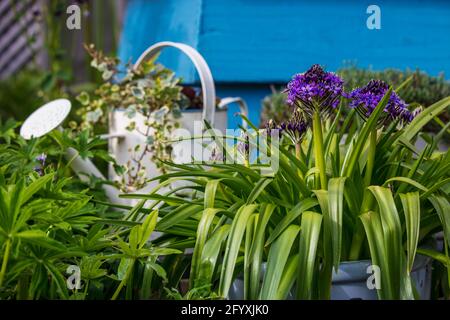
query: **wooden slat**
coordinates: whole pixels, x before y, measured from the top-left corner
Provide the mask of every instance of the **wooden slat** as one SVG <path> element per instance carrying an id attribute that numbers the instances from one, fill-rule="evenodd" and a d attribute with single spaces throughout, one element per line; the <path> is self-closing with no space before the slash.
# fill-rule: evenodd
<path id="1" fill-rule="evenodd" d="M 33 11 L 39 7 L 41 1 L 33 0 L 15 2 L 15 7 L 11 8 L 11 1 L 7 0 L 0 0 L 0 78 L 4 78 L 16 72 L 27 65 L 32 61 L 34 55 L 42 46 L 42 36 L 39 35 L 42 31 L 38 22 L 33 18 Z M 29 43 L 29 39 L 32 35 L 36 35 L 33 43 Z"/>

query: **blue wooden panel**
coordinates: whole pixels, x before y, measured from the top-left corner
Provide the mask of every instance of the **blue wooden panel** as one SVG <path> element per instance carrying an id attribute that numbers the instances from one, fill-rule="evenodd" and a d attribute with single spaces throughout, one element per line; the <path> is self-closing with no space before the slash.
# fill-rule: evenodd
<path id="1" fill-rule="evenodd" d="M 374 2 L 356 0 L 329 1 L 257 0 L 130 0 L 125 17 L 119 55 L 123 61 L 135 61 L 142 51 L 155 42 L 167 40 L 184 42 L 197 48 L 207 60 L 217 84 L 219 96 L 242 96 L 247 99 L 251 112 L 251 120 L 258 123 L 260 103 L 265 94 L 269 93 L 268 85 L 272 83 L 286 83 L 294 73 L 305 71 L 313 63 L 323 64 L 330 70 L 335 70 L 342 66 L 344 61 L 356 62 L 359 67 L 371 67 L 376 70 L 392 67 L 400 69 L 419 68 L 433 75 L 443 72 L 450 79 L 450 0 L 400 0 L 394 1 L 378 0 L 374 3 L 381 7 L 381 30 L 369 30 L 366 26 L 366 8 Z M 161 62 L 174 70 L 188 83 L 196 82 L 196 75 L 189 61 L 173 50 L 162 54 Z M 238 122 L 232 115 L 236 111 L 230 110 L 230 128 Z"/>
<path id="2" fill-rule="evenodd" d="M 175 0 L 129 0 L 127 6 L 118 54 L 120 59 L 124 62 L 130 62 L 134 63 L 145 49 L 156 42 L 167 41 L 183 42 L 197 48 L 199 24 L 200 24 L 200 11 L 202 0 L 196 0 L 183 1 Z M 175 49 L 167 48 L 161 54 L 159 61 L 168 67 L 174 70 L 188 82 L 192 82 L 196 79 L 194 69 L 190 61 Z"/>
<path id="3" fill-rule="evenodd" d="M 216 79 L 227 82 L 285 82 L 294 72 L 301 72 L 314 63 L 319 63 L 327 66 L 331 71 L 339 68 L 344 60 L 353 60 L 363 67 L 371 65 L 374 69 L 395 68 L 419 68 L 436 75 L 443 70 L 450 77 L 450 1 L 429 1 L 411 0 L 391 1 L 379 0 L 374 2 L 381 7 L 381 30 L 369 30 L 366 26 L 367 15 L 366 8 L 374 1 L 333 1 L 245 0 L 204 0 L 203 4 L 201 30 L 199 37 L 199 48 L 210 64 Z"/>
<path id="4" fill-rule="evenodd" d="M 400 0 L 394 1 L 378 0 L 377 4 L 381 7 L 382 30 L 368 30 L 366 25 L 368 1 L 349 0 L 337 1 L 249 0 L 151 0 L 129 0 L 120 50 L 120 58 L 135 60 L 147 46 L 157 41 L 168 40 L 181 41 L 197 47 L 206 57 L 217 81 L 224 82 L 285 82 L 293 73 L 302 71 L 314 62 L 324 64 L 331 70 L 339 68 L 345 60 L 356 61 L 362 68 L 371 65 L 374 69 L 383 69 L 387 67 L 421 69 L 435 75 L 442 71 L 450 76 L 450 1 L 440 0 Z M 177 55 L 170 53 L 162 59 L 184 74 L 187 81 L 193 81 L 193 71 L 188 62 Z"/>

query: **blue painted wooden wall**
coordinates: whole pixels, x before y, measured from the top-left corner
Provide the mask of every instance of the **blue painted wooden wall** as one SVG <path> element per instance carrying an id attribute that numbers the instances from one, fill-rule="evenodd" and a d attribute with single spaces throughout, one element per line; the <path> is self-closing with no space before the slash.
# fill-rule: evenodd
<path id="1" fill-rule="evenodd" d="M 400 69 L 419 68 L 433 75 L 444 71 L 448 79 L 450 74 L 450 1 L 442 0 L 381 0 L 373 1 L 349 0 L 333 1 L 251 0 L 129 0 L 124 22 L 124 26 L 119 53 L 120 59 L 135 61 L 142 51 L 155 42 L 167 40 L 184 42 L 197 48 L 207 60 L 216 81 L 219 96 L 243 96 L 251 107 L 250 119 L 258 124 L 261 99 L 270 92 L 269 85 L 275 83 L 286 83 L 294 73 L 302 72 L 315 62 L 324 65 L 330 70 L 336 70 L 346 61 L 356 62 L 359 67 L 371 67 L 377 70 L 392 67 Z M 196 75 L 188 60 L 171 49 L 161 55 L 161 62 L 173 69 L 188 83 L 196 82 Z M 366 26 L 367 14 L 366 9 L 371 3 L 381 7 L 381 30 L 369 30 Z M 229 110 L 229 126 L 234 127 L 239 120 L 233 116 L 237 108 Z"/>

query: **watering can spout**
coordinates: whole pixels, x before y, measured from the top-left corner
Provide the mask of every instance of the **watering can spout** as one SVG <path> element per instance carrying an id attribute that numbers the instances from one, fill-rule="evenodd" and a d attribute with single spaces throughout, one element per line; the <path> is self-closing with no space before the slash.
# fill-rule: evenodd
<path id="1" fill-rule="evenodd" d="M 71 109 L 71 102 L 66 99 L 57 99 L 45 104 L 33 112 L 24 122 L 20 130 L 20 135 L 26 140 L 43 136 L 56 129 L 62 130 L 62 124 L 69 114 Z M 102 180 L 106 180 L 102 173 L 99 170 L 89 159 L 82 159 L 79 155 L 77 150 L 71 147 L 66 150 L 65 158 L 69 161 L 72 168 L 82 181 L 87 181 L 90 175 Z M 119 190 L 110 185 L 103 184 L 103 188 L 110 201 L 117 202 Z"/>

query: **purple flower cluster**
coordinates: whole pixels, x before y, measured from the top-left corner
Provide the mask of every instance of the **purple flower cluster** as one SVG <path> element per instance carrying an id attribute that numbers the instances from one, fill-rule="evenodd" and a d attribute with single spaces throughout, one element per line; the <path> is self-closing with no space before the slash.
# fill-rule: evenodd
<path id="1" fill-rule="evenodd" d="M 45 175 L 44 174 L 45 163 L 46 161 L 47 155 L 43 153 L 41 154 L 34 159 L 39 163 L 39 165 L 34 167 L 34 171 L 38 173 L 41 176 Z"/>
<path id="2" fill-rule="evenodd" d="M 351 99 L 349 107 L 356 109 L 363 118 L 368 118 L 372 113 L 389 88 L 388 84 L 380 80 L 371 80 L 366 86 L 354 89 L 352 92 L 346 95 L 347 98 Z M 405 123 L 411 122 L 417 114 L 418 110 L 411 112 L 408 109 L 408 105 L 393 91 L 384 110 L 385 114 L 380 121 L 384 122 L 397 119 Z"/>
<path id="3" fill-rule="evenodd" d="M 308 128 L 308 123 L 303 115 L 302 111 L 296 107 L 293 113 L 292 118 L 287 121 L 283 122 L 279 125 L 276 125 L 272 120 L 268 122 L 266 126 L 267 134 L 271 135 L 272 130 L 278 130 L 280 137 L 283 132 L 287 134 L 290 138 L 294 144 L 300 143 L 302 139 Z"/>
<path id="4" fill-rule="evenodd" d="M 245 141 L 239 141 L 237 144 L 237 149 L 247 160 L 249 156 L 250 144 L 249 137 L 247 133 L 243 131 L 241 131 L 241 135 L 239 136 Z"/>
<path id="5" fill-rule="evenodd" d="M 305 112 L 310 115 L 318 108 L 321 113 L 325 112 L 331 108 L 335 108 L 338 106 L 343 90 L 343 80 L 337 75 L 331 72 L 325 72 L 321 65 L 315 64 L 309 70 L 304 73 L 295 75 L 292 80 L 288 83 L 287 90 L 288 95 L 287 99 L 287 103 L 291 105 L 296 105 L 302 109 Z"/>

